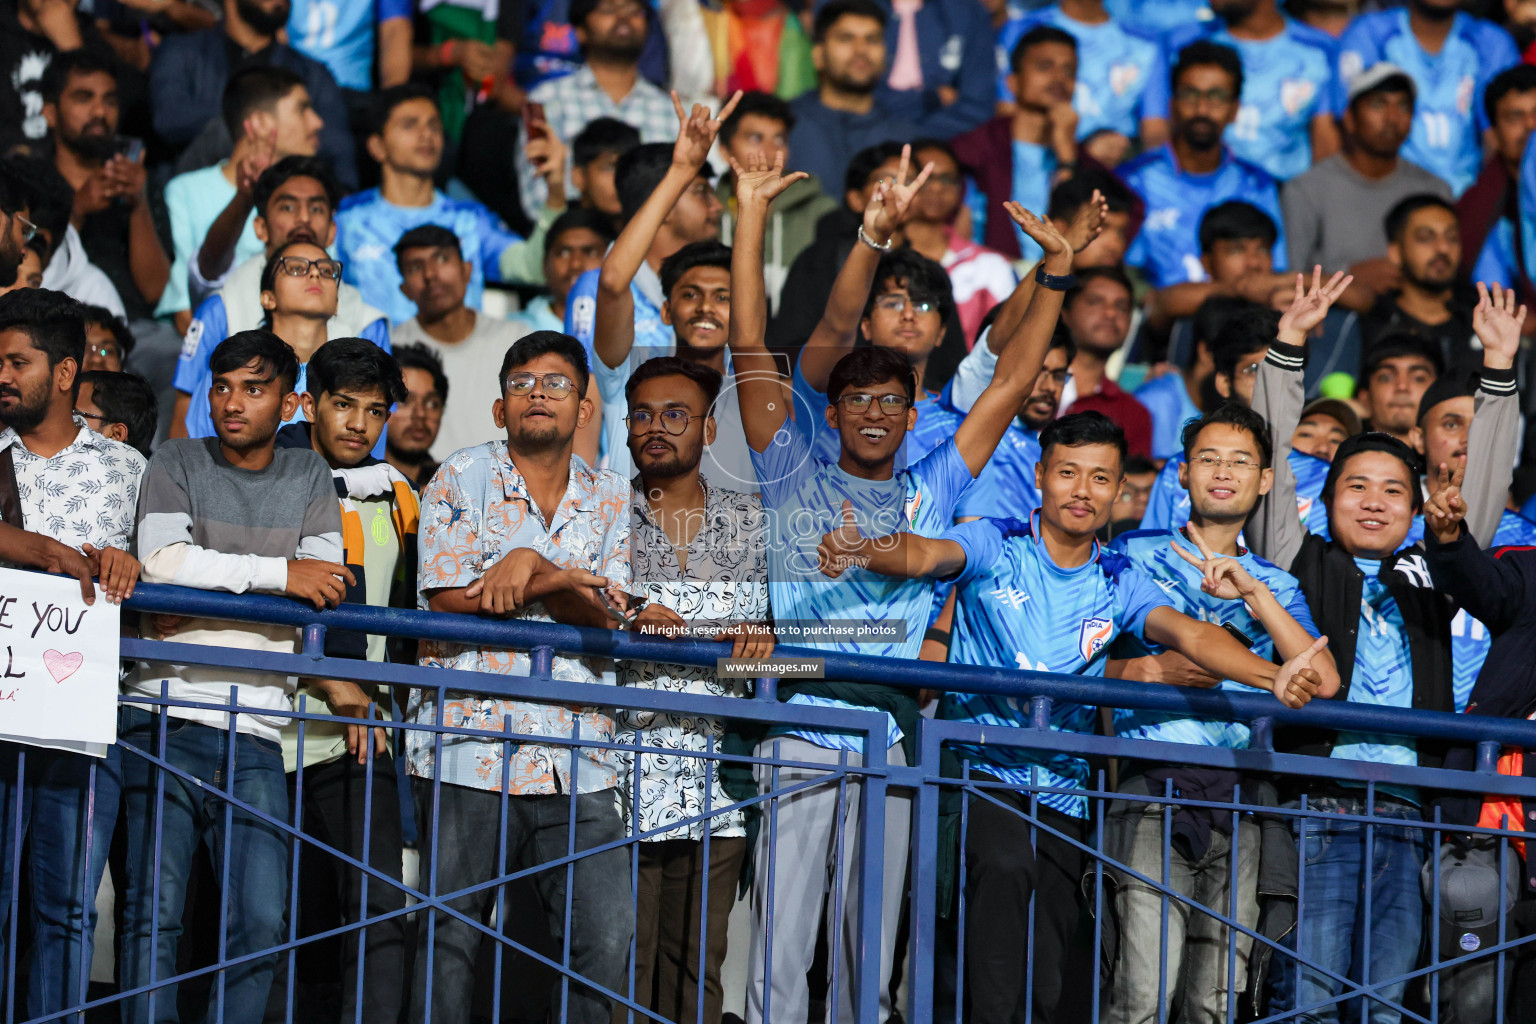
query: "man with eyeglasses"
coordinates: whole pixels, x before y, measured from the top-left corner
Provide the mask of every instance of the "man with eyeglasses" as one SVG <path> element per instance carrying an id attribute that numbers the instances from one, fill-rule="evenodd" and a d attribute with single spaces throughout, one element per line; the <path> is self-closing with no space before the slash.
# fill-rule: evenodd
<path id="1" fill-rule="evenodd" d="M 15 283 L 17 271 L 22 262 L 26 245 L 39 231 L 29 218 L 29 187 L 8 160 L 0 160 L 0 214 L 4 225 L 0 232 L 0 287 L 9 287 Z"/>
<path id="2" fill-rule="evenodd" d="M 420 876 L 435 894 L 475 889 L 450 904 L 469 921 L 486 920 L 501 890 L 480 885 L 509 871 L 532 869 L 576 849 L 568 915 L 565 864 L 533 875 L 542 907 L 506 906 L 498 913 L 499 928 L 529 913 L 545 913 L 572 974 L 616 992 L 626 988 L 624 968 L 632 931 L 629 916 L 614 909 L 630 905 L 628 856 L 621 846 L 591 855 L 583 850 L 620 841 L 625 833 L 616 792 L 622 766 L 612 748 L 544 743 L 540 737 L 571 739 L 578 726 L 582 742 L 610 743 L 616 735 L 611 711 L 596 707 L 491 697 L 456 690 L 413 689 L 405 716 L 417 725 L 489 730 L 477 733 L 410 732 L 406 746 L 423 846 Z M 504 394 L 491 411 L 505 437 L 454 453 L 440 468 L 421 496 L 419 606 L 434 611 L 610 628 L 636 618 L 627 590 L 631 580 L 631 484 L 613 472 L 592 468 L 573 451 L 577 428 L 592 417 L 586 352 L 573 337 L 541 330 L 514 342 L 499 365 Z M 430 1018 L 439 1024 L 468 1024 L 482 932 L 467 921 L 441 915 L 420 925 L 427 945 L 417 953 L 411 1020 Z M 521 676 L 530 673 L 529 654 L 479 645 L 423 641 L 419 660 L 426 666 Z M 576 1024 L 609 1024 L 610 1000 L 573 979 L 566 994 L 563 977 L 554 984 L 551 1005 Z M 589 684 L 599 681 L 590 662 L 557 655 L 548 668 L 556 682 Z M 505 858 L 486 836 L 505 834 Z"/>
<path id="3" fill-rule="evenodd" d="M 402 281 L 400 291 L 416 306 L 416 316 L 391 330 L 392 345 L 420 343 L 438 355 L 459 399 L 451 413 L 445 411 L 433 453 L 440 461 L 455 451 L 481 443 L 496 433 L 491 420 L 491 407 L 501 396 L 501 384 L 486 370 L 519 338 L 529 332 L 520 323 L 482 314 L 465 303 L 474 263 L 464 258 L 459 238 L 447 228 L 428 223 L 405 232 L 393 248 Z M 595 443 L 590 454 L 595 458 Z"/>
<path id="4" fill-rule="evenodd" d="M 1233 48 L 1203 39 L 1181 49 L 1171 73 L 1171 140 L 1166 144 L 1147 152 L 1117 169 L 1122 179 L 1145 203 L 1146 211 L 1142 226 L 1126 255 L 1126 264 L 1139 268 L 1153 287 L 1159 289 L 1185 282 L 1206 280 L 1207 273 L 1201 264 L 1198 229 L 1205 210 L 1228 199 L 1242 199 L 1262 209 L 1278 225 L 1283 225 L 1276 182 L 1265 170 L 1236 156 L 1223 142 L 1223 130 L 1237 118 L 1244 77 L 1243 63 Z M 1286 242 L 1282 228 L 1275 242 L 1274 268 L 1285 269 Z"/>
<path id="5" fill-rule="evenodd" d="M 103 307 L 87 305 L 83 307 L 86 318 L 87 342 L 82 371 L 102 370 L 115 372 L 123 370 L 125 362 L 134 348 L 134 338 L 125 321 Z"/>
<path id="6" fill-rule="evenodd" d="M 1142 1024 L 1168 1014 L 1181 996 L 1188 1020 L 1225 1020 L 1229 990 L 1245 990 L 1251 939 L 1236 935 L 1235 974 L 1228 976 L 1229 932 L 1197 904 L 1224 915 L 1235 905 L 1237 924 L 1252 929 L 1258 920 L 1259 823 L 1249 816 L 1233 831 L 1231 814 L 1214 810 L 1174 808 L 1174 836 L 1164 835 L 1164 805 L 1145 802 L 1146 796 L 1162 796 L 1171 783 L 1173 794 L 1193 800 L 1229 801 L 1242 777 L 1234 771 L 1135 762 L 1122 774 L 1117 790 L 1132 799 L 1111 804 L 1107 837 L 1114 858 L 1129 870 L 1156 879 L 1164 878 L 1164 851 L 1171 858 L 1167 875 L 1172 889 L 1188 903 L 1174 903 L 1164 943 L 1140 941 L 1161 928 L 1163 900 L 1158 890 L 1121 871 L 1114 894 L 1120 935 L 1105 1024 Z M 1256 654 L 1268 660 L 1276 649 L 1270 626 L 1280 624 L 1294 640 L 1319 636 L 1296 578 L 1240 545 L 1242 527 L 1274 480 L 1269 425 L 1243 402 L 1227 401 L 1184 426 L 1179 481 L 1192 503 L 1188 526 L 1175 530 L 1137 530 L 1117 538 L 1111 547 L 1158 584 L 1170 606 L 1194 619 L 1222 624 Z M 1121 709 L 1115 711 L 1115 733 L 1126 738 L 1228 748 L 1247 748 L 1250 731 L 1245 724 Z M 1244 683 L 1217 678 L 1176 652 L 1124 638 L 1112 645 L 1106 675 L 1143 681 L 1243 691 Z M 1237 593 L 1213 593 L 1207 566 L 1220 566 L 1214 579 Z M 1166 970 L 1165 1007 L 1159 1007 L 1159 977 Z M 1196 841 L 1170 841 L 1176 836 L 1194 836 Z"/>

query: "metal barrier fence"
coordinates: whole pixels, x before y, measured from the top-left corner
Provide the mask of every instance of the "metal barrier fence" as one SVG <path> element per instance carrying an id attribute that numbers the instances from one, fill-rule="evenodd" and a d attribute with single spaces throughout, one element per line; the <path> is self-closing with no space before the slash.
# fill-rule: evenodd
<path id="1" fill-rule="evenodd" d="M 733 929 L 731 954 L 763 994 L 748 1014 L 799 1024 L 806 997 L 841 1019 L 876 1022 L 892 1003 L 888 953 L 896 932 L 889 895 L 906 904 L 905 1020 L 1032 1020 L 1054 991 L 1063 997 L 1059 1020 L 1121 1020 L 1132 989 L 1151 1020 L 1200 1019 L 1196 1006 L 1220 1006 L 1212 1020 L 1336 1020 L 1502 1021 L 1528 928 L 1503 892 L 1525 869 L 1510 849 L 1536 833 L 1441 825 L 1430 793 L 1536 799 L 1536 781 L 1495 771 L 1501 751 L 1536 747 L 1536 723 L 1320 702 L 1293 712 L 1266 696 L 781 649 L 825 660 L 827 678 L 1006 697 L 1027 711 L 1027 729 L 921 720 L 912 764 L 886 743 L 886 714 L 777 702 L 775 680 L 759 679 L 750 699 L 557 681 L 550 673 L 556 655 L 714 666 L 725 646 L 555 625 L 350 606 L 321 613 L 290 601 L 141 585 L 128 609 L 290 626 L 302 631 L 299 653 L 281 654 L 125 638 L 124 658 L 406 687 L 484 697 L 721 719 L 769 731 L 754 748 L 681 751 L 572 734 L 535 737 L 550 748 L 691 760 L 705 778 L 703 807 L 651 829 L 598 836 L 578 822 L 581 758 L 572 755 L 570 790 L 549 798 L 489 794 L 492 829 L 465 835 L 454 809 L 466 787 L 413 779 L 422 875 L 413 880 L 377 856 L 376 800 L 398 786 L 393 773 L 362 771 L 360 842 L 305 827 L 306 769 L 300 766 L 275 804 L 237 791 L 253 755 L 236 735 L 236 704 L 132 697 L 133 706 L 170 705 L 229 715 L 199 772 L 176 752 L 176 720 L 125 707 L 117 759 L 87 766 L 85 820 L 116 804 L 121 783 L 137 812 L 117 815 L 119 839 L 140 850 L 129 886 L 128 936 L 118 936 L 116 991 L 88 990 L 88 944 L 42 967 L 17 947 L 62 923 L 27 905 L 21 881 L 0 902 L 0 1020 L 173 1020 L 197 1015 L 206 996 L 209 1020 L 370 1020 L 379 982 L 367 972 L 380 933 L 401 934 L 398 978 L 411 1020 L 604 1019 L 703 1020 L 723 996 L 700 984 L 724 939 L 696 883 L 723 849 L 715 832 L 735 813 L 754 809 L 761 824 L 752 883 L 755 926 Z M 635 968 L 643 845 L 697 824 L 700 850 L 667 898 L 689 900 L 669 970 L 683 982 L 668 1013 Z M 530 674 L 513 676 L 326 658 L 327 628 L 530 651 Z M 1251 726 L 1248 750 L 1150 742 L 1052 729 L 1052 712 L 1073 705 L 1192 715 Z M 1274 753 L 1273 731 L 1293 725 L 1476 747 L 1475 772 Z M 1498 879 L 1491 919 L 1466 926 L 1479 942 L 1448 955 L 1434 937 L 1441 912 L 1441 838 L 1473 833 Z M 1086 785 L 1002 783 L 966 758 L 1005 747 L 1089 760 Z M 301 862 L 320 854 L 353 885 L 335 924 L 301 928 Z M 212 887 L 193 901 L 213 917 L 202 941 L 193 912 L 162 896 L 185 889 L 187 835 L 167 830 L 181 800 L 193 835 L 212 846 Z M 530 737 L 511 738 L 510 721 L 388 725 L 397 743 L 410 731 L 436 755 L 463 736 L 496 744 L 504 757 Z M 1147 783 L 1137 766 L 1180 765 L 1242 775 L 1232 791 L 1189 794 Z M 1251 880 L 1247 837 L 1256 827 L 1294 855 L 1293 890 Z M 347 1014 L 299 993 L 305 969 L 335 972 L 338 939 L 358 962 L 337 985 Z M 815 937 L 825 889 L 826 996 L 802 979 L 813 949 L 785 944 L 784 935 Z M 20 799 L 5 802 L 4 872 L 25 880 Z M 827 757 L 795 756 L 794 733 L 841 734 L 847 748 Z M 716 805 L 714 781 L 722 771 L 752 770 L 756 792 Z M 1218 836 L 1198 858 L 1173 839 L 1199 810 Z M 441 861 L 472 851 L 484 876 L 452 887 L 439 884 Z M 807 839 L 802 808 L 817 797 L 845 827 Z M 34 782 L 48 755 L 11 746 L 0 766 Z M 517 849 L 531 815 L 539 818 L 564 849 Z M 101 837 L 83 825 L 70 857 L 99 871 Z M 1141 826 L 1155 826 L 1155 858 L 1115 843 Z M 317 724 L 356 722 L 301 709 L 282 713 L 302 735 Z M 1169 959 L 1201 944 L 1214 981 Z M 248 862 L 275 840 L 284 852 L 265 877 Z M 741 978 L 724 980 L 726 1008 L 739 1013 Z M 1402 890 L 1422 860 L 1424 901 Z M 507 994 L 504 977 L 533 969 L 535 981 Z M 637 810 L 638 793 L 619 789 L 612 811 Z M 94 902 L 89 870 L 79 869 L 79 905 Z M 1016 994 L 991 984 L 1017 963 Z M 1083 800 L 1076 817 L 1049 806 L 1070 795 Z M 1261 894 L 1276 914 L 1262 921 L 1250 901 Z M 166 956 L 166 936 L 182 938 L 179 961 Z M 261 893 L 234 886 L 253 877 L 269 880 Z M 1205 891 L 1183 876 L 1190 869 L 1213 880 Z M 45 983 L 55 1004 L 27 1003 Z"/>

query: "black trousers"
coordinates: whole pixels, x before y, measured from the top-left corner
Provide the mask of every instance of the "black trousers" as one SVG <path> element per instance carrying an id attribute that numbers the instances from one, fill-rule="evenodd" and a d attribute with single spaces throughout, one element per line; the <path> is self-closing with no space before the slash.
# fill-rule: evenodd
<path id="1" fill-rule="evenodd" d="M 1033 1024 L 1052 1024 L 1056 1021 L 1069 959 L 1074 955 L 1084 854 L 1064 840 L 1041 829 L 1032 840 L 1030 822 L 1020 815 L 1028 810 L 1028 794 L 1002 790 L 987 791 L 1017 811 L 974 796 L 970 799 L 966 840 L 966 899 L 964 964 L 969 1024 L 1004 1024 L 1025 1019 L 1025 998 L 1029 995 Z M 1081 841 L 1086 823 L 1042 806 L 1038 818 L 1049 827 Z M 1030 897 L 1034 896 L 1034 957 L 1029 955 Z"/>
<path id="2" fill-rule="evenodd" d="M 288 956 L 280 955 L 266 1014 L 267 1021 L 284 1021 L 289 987 L 293 987 L 294 1021 L 321 1024 L 357 1021 L 395 1024 L 401 1015 L 406 986 L 404 916 L 399 915 L 331 939 L 297 948 L 295 980 L 288 977 Z M 363 862 L 365 813 L 371 799 L 371 832 L 366 863 L 398 884 L 403 873 L 399 791 L 393 759 L 385 754 L 373 759 L 371 795 L 368 786 L 368 769 L 346 754 L 338 760 L 304 769 L 302 795 L 297 790 L 297 772 L 287 775 L 292 807 L 302 809 L 302 832 Z M 298 937 L 303 937 L 362 920 L 364 873 L 306 842 L 301 846 L 298 881 Z M 369 875 L 365 902 L 370 919 L 405 907 L 405 896 L 398 886 Z M 360 947 L 363 979 L 360 1003 L 358 996 L 358 970 Z"/>

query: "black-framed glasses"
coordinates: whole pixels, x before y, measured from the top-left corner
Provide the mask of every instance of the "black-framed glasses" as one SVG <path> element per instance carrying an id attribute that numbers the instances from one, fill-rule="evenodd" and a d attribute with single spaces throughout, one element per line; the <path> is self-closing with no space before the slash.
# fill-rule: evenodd
<path id="1" fill-rule="evenodd" d="M 544 396 L 551 400 L 562 400 L 569 396 L 575 387 L 575 382 L 567 375 L 556 373 L 537 374 L 528 372 L 516 372 L 508 375 L 505 387 L 507 395 L 519 397 L 526 397 L 532 394 L 536 387 L 540 387 Z"/>
<path id="2" fill-rule="evenodd" d="M 298 256 L 281 256 L 278 261 L 278 269 L 287 276 L 297 278 L 308 277 L 313 268 L 321 278 L 328 280 L 339 280 L 342 275 L 343 267 L 342 261 L 329 258 L 312 259 Z"/>
<path id="3" fill-rule="evenodd" d="M 102 415 L 83 411 L 75 408 L 73 415 L 89 420 L 103 423 L 107 422 L 106 418 Z"/>
<path id="4" fill-rule="evenodd" d="M 868 411 L 877 402 L 880 410 L 885 415 L 901 415 L 911 406 L 911 402 L 905 396 L 887 393 L 876 396 L 868 393 L 853 393 L 840 396 L 836 402 L 851 413 L 858 414 Z"/>
<path id="5" fill-rule="evenodd" d="M 1215 105 L 1227 105 L 1234 101 L 1233 93 L 1227 89 L 1219 87 L 1203 90 L 1189 86 L 1178 88 L 1175 94 L 1175 101 L 1179 103 L 1193 106 L 1198 104 L 1202 101 L 1207 101 Z"/>
<path id="6" fill-rule="evenodd" d="M 684 408 L 667 408 L 655 414 L 649 410 L 636 410 L 625 417 L 631 435 L 641 435 L 649 432 L 654 424 L 658 422 L 666 433 L 674 436 L 683 434 L 692 420 L 706 418 L 701 415 L 692 415 Z"/>

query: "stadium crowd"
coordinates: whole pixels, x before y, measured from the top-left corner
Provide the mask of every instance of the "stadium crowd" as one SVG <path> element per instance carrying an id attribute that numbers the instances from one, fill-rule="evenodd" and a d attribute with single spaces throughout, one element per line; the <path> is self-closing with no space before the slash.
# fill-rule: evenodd
<path id="1" fill-rule="evenodd" d="M 0 0 L 0 561 L 79 578 L 86 600 L 123 601 L 142 582 L 713 639 L 755 661 L 777 645 L 1268 694 L 1289 708 L 1319 700 L 1512 718 L 1536 717 L 1536 323 L 1536 5 L 1518 0 L 1057 0 L 542 0 Z M 189 907 L 221 899 L 222 1021 L 357 1020 L 470 1021 L 482 920 L 544 916 L 573 973 L 675 1021 L 722 1019 L 731 910 L 748 899 L 745 1021 L 802 1022 L 822 1004 L 817 936 L 844 979 L 854 977 L 859 937 L 834 906 L 881 916 L 883 978 L 898 976 L 911 795 L 887 797 L 883 892 L 861 894 L 855 870 L 859 787 L 808 789 L 777 807 L 775 867 L 752 797 L 860 760 L 862 739 L 785 725 L 757 732 L 721 719 L 139 661 L 124 668 L 118 744 L 103 758 L 0 741 L 0 993 L 14 985 L 19 1018 L 68 1019 L 87 991 L 99 884 L 113 861 L 116 977 L 124 1022 L 179 1020 L 175 976 Z M 1513 936 L 1536 934 L 1536 866 L 1518 860 L 1501 901 L 1497 845 L 1419 828 L 1429 820 L 1498 828 L 1511 804 L 1449 798 L 1392 780 L 1394 766 L 1473 769 L 1473 751 L 1424 739 L 1281 728 L 1275 750 L 1383 765 L 1376 791 L 1324 779 L 1269 786 L 1267 802 L 1323 813 L 1285 879 L 1299 928 L 1265 912 L 1279 868 L 1255 818 L 1207 809 L 1252 781 L 1232 771 L 1154 762 L 1121 765 L 1100 853 L 1123 866 L 1104 950 L 1104 1022 L 1225 1021 L 1232 992 L 1276 1020 L 1394 1022 L 1432 942 L 1454 955 L 1497 938 L 1486 904 L 1457 905 L 1480 879 Z M 1069 1020 L 1070 979 L 1095 975 L 1080 934 L 1092 830 L 1083 757 L 983 746 L 964 751 L 976 775 L 1012 787 L 967 809 L 964 960 L 938 963 L 976 1023 Z M 1029 708 L 999 697 L 786 676 L 780 701 L 885 712 L 891 764 L 910 764 L 919 716 L 1024 727 Z M 1457 1023 L 1536 1020 L 1536 957 L 1523 948 L 1504 971 L 1482 962 L 1437 971 L 1433 1010 Z M 1051 729 L 1214 747 L 1246 748 L 1247 725 L 1055 701 Z M 508 675 L 530 672 L 524 652 L 329 630 L 328 655 Z M 206 796 L 219 787 L 399 881 L 407 847 L 457 911 L 407 926 L 404 894 Z M 553 679 L 743 698 L 752 682 L 681 664 L 553 658 Z M 255 652 L 295 652 L 294 630 L 162 613 L 132 619 L 139 636 Z M 622 844 L 535 876 L 526 907 L 502 908 L 496 876 L 643 834 L 635 860 Z M 576 983 L 551 1012 L 582 1023 L 627 1019 L 599 990 Z M 360 920 L 302 970 L 272 947 Z M 1147 878 L 1168 872 L 1181 894 L 1236 921 L 1167 908 Z M 194 885 L 205 846 L 226 864 L 221 896 Z M 740 772 L 702 755 L 718 749 L 794 764 Z M 290 719 L 297 697 L 346 723 Z M 1252 940 L 1254 930 L 1295 950 L 1304 968 Z M 827 1017 L 856 1020 L 848 983 Z M 1361 1001 L 1349 985 L 1396 977 Z M 1171 817 L 1149 795 L 1192 800 Z"/>

